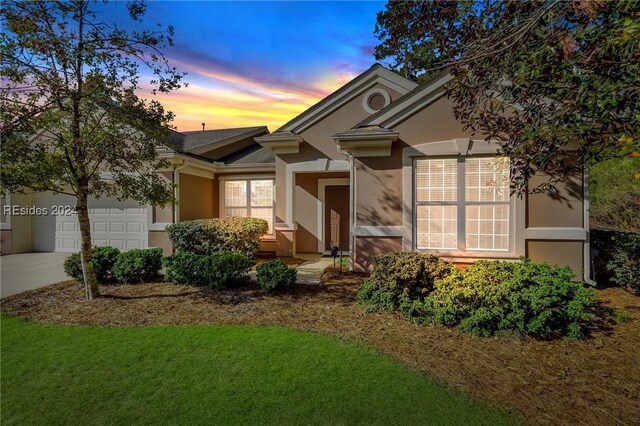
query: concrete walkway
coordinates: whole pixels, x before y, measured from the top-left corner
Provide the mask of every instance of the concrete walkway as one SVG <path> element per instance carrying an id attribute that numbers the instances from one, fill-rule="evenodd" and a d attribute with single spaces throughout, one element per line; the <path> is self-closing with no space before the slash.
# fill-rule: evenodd
<path id="1" fill-rule="evenodd" d="M 4 297 L 30 290 L 43 287 L 55 283 L 69 279 L 63 272 L 63 261 L 70 253 L 23 253 L 0 256 L 0 297 Z"/>
<path id="2" fill-rule="evenodd" d="M 327 257 L 323 257 L 305 262 L 297 266 L 297 284 L 319 284 L 321 281 L 321 277 L 324 270 L 328 267 L 333 266 L 334 261 L 333 258 Z"/>
<path id="3" fill-rule="evenodd" d="M 302 263 L 296 267 L 297 273 L 297 284 L 317 284 L 321 283 L 321 277 L 324 270 L 328 267 L 333 266 L 333 259 L 329 257 L 321 257 L 320 254 L 305 254 L 297 256 L 298 258 L 309 259 Z M 256 272 L 254 268 L 249 273 L 250 279 L 256 281 Z"/>

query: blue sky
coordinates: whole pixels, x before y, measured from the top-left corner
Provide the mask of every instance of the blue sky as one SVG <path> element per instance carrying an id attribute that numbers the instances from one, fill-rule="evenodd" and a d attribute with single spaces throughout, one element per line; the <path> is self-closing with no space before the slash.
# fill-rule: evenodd
<path id="1" fill-rule="evenodd" d="M 375 62 L 372 51 L 377 42 L 373 33 L 377 11 L 384 9 L 384 2 L 223 2 L 153 1 L 148 3 L 144 25 L 148 26 L 158 23 L 175 26 L 175 46 L 165 51 L 166 55 L 173 64 L 188 73 L 189 87 L 159 98 L 162 103 L 176 114 L 175 125 L 181 130 L 200 129 L 200 123 L 205 122 L 208 129 L 266 124 L 273 130 L 368 68 Z"/>

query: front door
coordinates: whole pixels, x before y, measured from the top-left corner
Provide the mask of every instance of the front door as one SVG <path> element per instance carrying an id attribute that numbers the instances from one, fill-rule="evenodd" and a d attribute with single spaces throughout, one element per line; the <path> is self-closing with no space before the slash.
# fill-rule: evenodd
<path id="1" fill-rule="evenodd" d="M 342 247 L 345 251 L 349 250 L 349 245 L 350 241 L 349 234 L 349 185 L 327 185 L 325 189 L 324 222 L 324 240 L 325 250 L 330 250 L 334 246 L 339 246 L 342 242 Z"/>

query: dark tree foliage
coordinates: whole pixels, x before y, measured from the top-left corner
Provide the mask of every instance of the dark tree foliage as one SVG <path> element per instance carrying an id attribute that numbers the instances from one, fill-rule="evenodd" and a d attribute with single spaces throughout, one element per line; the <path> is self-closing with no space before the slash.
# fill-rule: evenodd
<path id="1" fill-rule="evenodd" d="M 512 166 L 512 191 L 519 192 L 527 191 L 529 178 L 536 174 L 546 174 L 550 178 L 532 191 L 555 190 L 554 184 L 569 173 L 582 170 L 583 166 L 609 158 L 637 155 L 640 145 L 640 4 L 635 0 L 604 1 L 594 0 L 572 1 L 443 1 L 435 0 L 414 2 L 392 1 L 378 14 L 375 32 L 380 41 L 375 53 L 378 60 L 388 61 L 393 68 L 408 77 L 423 81 L 446 68 L 457 77 L 447 90 L 454 104 L 456 117 L 470 130 L 502 142 L 502 152 L 510 157 Z M 576 151 L 577 155 L 566 155 L 569 150 Z"/>
<path id="2" fill-rule="evenodd" d="M 155 77 L 149 84 L 156 90 L 167 92 L 179 88 L 182 74 L 169 64 L 161 52 L 164 47 L 172 44 L 173 27 L 145 29 L 143 23 L 145 6 L 143 2 L 114 3 L 115 7 L 128 5 L 128 14 L 136 29 L 128 31 L 117 23 L 105 22 L 99 11 L 107 2 L 70 1 L 59 2 L 35 1 L 4 1 L 0 13 L 0 41 L 2 86 L 0 90 L 0 118 L 2 143 L 0 181 L 2 191 L 19 192 L 29 190 L 71 194 L 77 198 L 77 211 L 82 239 L 82 267 L 88 300 L 100 294 L 92 260 L 88 205 L 89 196 L 111 195 L 120 198 L 131 198 L 143 203 L 162 205 L 172 202 L 172 192 L 154 171 L 167 164 L 157 154 L 157 148 L 166 143 L 173 114 L 165 110 L 160 103 L 139 98 L 137 94 L 140 87 L 140 68 L 146 68 Z"/>

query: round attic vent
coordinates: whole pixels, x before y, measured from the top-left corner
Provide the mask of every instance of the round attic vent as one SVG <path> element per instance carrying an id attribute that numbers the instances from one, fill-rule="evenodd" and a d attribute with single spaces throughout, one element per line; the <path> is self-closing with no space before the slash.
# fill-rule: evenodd
<path id="1" fill-rule="evenodd" d="M 381 109 L 385 106 L 385 100 L 384 96 L 380 93 L 375 93 L 371 95 L 370 95 L 367 101 L 368 106 L 372 109 L 377 111 Z"/>
<path id="2" fill-rule="evenodd" d="M 373 114 L 378 111 L 387 106 L 390 102 L 390 96 L 385 90 L 376 88 L 377 89 L 372 89 L 365 93 L 363 100 L 363 107 L 368 113 Z"/>

